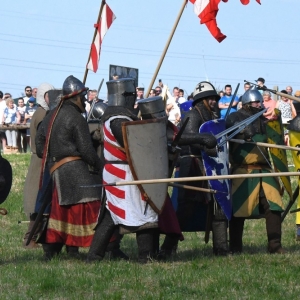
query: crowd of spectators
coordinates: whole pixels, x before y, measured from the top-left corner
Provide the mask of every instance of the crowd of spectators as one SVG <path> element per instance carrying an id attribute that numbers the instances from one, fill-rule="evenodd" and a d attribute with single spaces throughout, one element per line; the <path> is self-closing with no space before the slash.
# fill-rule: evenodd
<path id="1" fill-rule="evenodd" d="M 0 91 L 0 124 L 14 124 L 18 125 L 25 124 L 29 124 L 33 114 L 37 108 L 36 102 L 37 88 L 31 88 L 31 86 L 26 86 L 24 90 L 24 96 L 19 98 L 13 99 L 12 95 L 8 92 L 4 94 Z M 179 127 L 184 110 L 188 109 L 192 104 L 193 94 L 188 95 L 184 89 L 175 86 L 171 93 L 168 87 L 160 79 L 157 86 L 150 90 L 148 97 L 162 96 L 166 103 L 166 113 L 170 122 Z M 274 108 L 281 110 L 282 119 L 284 124 L 296 116 L 300 111 L 300 102 L 293 101 L 283 96 L 277 101 L 272 98 L 272 94 L 266 90 L 265 79 L 260 76 L 256 81 L 257 86 L 263 97 L 263 105 L 268 109 L 264 116 L 269 119 L 274 118 Z M 15 130 L 0 130 L 0 141 L 2 145 L 2 149 L 14 150 L 26 153 L 30 145 L 30 130 L 26 128 Z M 252 86 L 247 81 L 244 85 L 244 91 L 232 101 L 232 88 L 231 84 L 226 84 L 223 90 L 219 90 L 220 99 L 214 109 L 220 118 L 224 118 L 231 103 L 231 107 L 229 114 L 241 108 L 243 94 Z M 105 100 L 97 98 L 98 90 L 90 90 L 87 97 L 86 106 L 87 113 L 88 113 L 92 103 Z M 285 93 L 300 98 L 300 89 L 293 94 L 293 89 L 290 85 L 280 92 Z M 144 98 L 144 87 L 137 87 L 137 101 Z"/>
<path id="2" fill-rule="evenodd" d="M 10 93 L 4 93 L 0 90 L 0 124 L 2 125 L 2 129 L 0 129 L 0 138 L 3 152 L 8 151 L 7 153 L 26 153 L 28 150 L 28 146 L 30 143 L 30 130 L 26 128 L 22 129 L 21 126 L 16 129 L 16 126 L 12 125 L 22 125 L 29 124 L 32 116 L 34 112 L 37 108 L 36 102 L 36 98 L 37 88 L 32 89 L 30 86 L 26 86 L 24 90 L 24 97 L 20 97 L 14 99 Z"/>

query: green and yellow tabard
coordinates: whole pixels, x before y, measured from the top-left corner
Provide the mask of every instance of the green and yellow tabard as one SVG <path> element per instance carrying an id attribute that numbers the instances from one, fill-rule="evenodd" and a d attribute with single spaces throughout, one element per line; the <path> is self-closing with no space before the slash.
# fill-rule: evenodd
<path id="1" fill-rule="evenodd" d="M 233 213 L 234 217 L 254 217 L 260 215 L 259 206 L 259 197 L 260 185 L 262 187 L 271 210 L 278 211 L 283 211 L 283 207 L 282 198 L 278 191 L 280 190 L 280 185 L 276 177 L 263 177 L 261 178 L 240 178 L 232 180 L 232 191 Z M 251 144 L 244 144 L 230 143 L 229 158 L 232 170 L 232 174 L 246 174 L 271 173 L 272 171 L 266 159 L 270 160 L 267 148 L 263 147 L 258 148 L 258 146 Z M 267 136 L 264 134 L 256 134 L 252 137 L 254 142 L 267 142 Z"/>

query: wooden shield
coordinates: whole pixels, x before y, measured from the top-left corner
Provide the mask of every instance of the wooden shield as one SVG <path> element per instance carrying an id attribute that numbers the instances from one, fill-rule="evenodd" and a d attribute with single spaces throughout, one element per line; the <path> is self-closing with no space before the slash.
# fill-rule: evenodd
<path id="1" fill-rule="evenodd" d="M 227 146 L 227 142 L 219 149 L 217 157 L 212 157 L 208 155 L 202 150 L 202 156 L 205 170 L 207 176 L 220 175 L 229 175 L 229 158 Z M 230 220 L 232 215 L 231 185 L 231 181 L 228 179 L 224 179 L 222 180 L 209 180 L 209 184 L 211 188 L 220 192 L 213 195 L 219 204 L 224 212 L 228 220 Z M 222 119 L 208 121 L 202 124 L 199 130 L 200 133 L 210 133 L 216 135 L 221 132 L 225 130 L 225 121 L 226 120 Z M 217 139 L 218 144 L 224 140 L 227 136 L 223 136 Z"/>
<path id="2" fill-rule="evenodd" d="M 132 173 L 134 180 L 159 179 L 168 177 L 168 161 L 167 138 L 167 126 L 165 118 L 158 118 L 158 119 L 124 122 L 122 125 L 122 130 L 125 149 L 130 169 Z M 157 213 L 161 213 L 166 199 L 168 187 L 168 183 L 156 183 L 152 184 L 137 185 L 144 198 Z"/>

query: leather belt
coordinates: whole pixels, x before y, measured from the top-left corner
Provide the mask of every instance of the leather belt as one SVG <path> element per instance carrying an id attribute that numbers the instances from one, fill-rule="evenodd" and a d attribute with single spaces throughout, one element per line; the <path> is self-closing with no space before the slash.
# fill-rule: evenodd
<path id="1" fill-rule="evenodd" d="M 51 174 L 58 168 L 66 163 L 77 160 L 81 160 L 81 157 L 79 156 L 68 156 L 70 157 L 66 157 L 57 162 L 52 166 L 50 170 L 50 174 Z"/>

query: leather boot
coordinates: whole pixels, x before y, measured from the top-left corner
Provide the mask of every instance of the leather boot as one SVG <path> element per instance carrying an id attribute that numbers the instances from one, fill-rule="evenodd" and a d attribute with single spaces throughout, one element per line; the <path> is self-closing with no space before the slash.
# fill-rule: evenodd
<path id="1" fill-rule="evenodd" d="M 282 248 L 281 241 L 281 213 L 277 211 L 272 211 L 268 210 L 265 214 L 266 222 L 266 226 L 268 241 L 268 252 L 272 254 L 284 254 L 285 252 L 286 251 Z"/>
<path id="2" fill-rule="evenodd" d="M 63 244 L 59 243 L 51 243 L 47 244 L 42 244 L 42 245 L 44 252 L 44 257 L 46 261 L 50 261 L 53 257 L 59 254 L 63 246 Z"/>
<path id="3" fill-rule="evenodd" d="M 70 246 L 66 245 L 66 251 L 69 257 L 75 258 L 79 258 L 80 257 L 79 248 L 80 247 L 74 246 Z"/>
<path id="4" fill-rule="evenodd" d="M 243 248 L 243 244 L 242 240 L 243 234 L 244 224 L 245 218 L 237 217 L 232 216 L 231 220 L 229 222 L 229 231 L 230 241 L 229 243 L 230 253 L 234 254 L 238 254 L 242 253 Z"/>
<path id="5" fill-rule="evenodd" d="M 145 264 L 152 261 L 153 257 L 153 237 L 155 230 L 156 229 L 146 229 L 144 230 L 139 231 L 136 233 L 136 237 L 138 248 L 138 262 L 142 264 Z"/>
<path id="6" fill-rule="evenodd" d="M 87 257 L 87 262 L 101 261 L 104 258 L 107 247 L 116 227 L 111 217 L 110 212 L 106 210 L 103 217 L 102 221 L 96 227 L 94 236 Z"/>
<path id="7" fill-rule="evenodd" d="M 124 236 L 119 233 L 119 229 L 120 228 L 116 227 L 113 234 L 112 238 L 110 240 L 106 250 L 109 260 L 114 259 L 130 260 L 129 259 L 129 258 L 120 248 L 120 243 L 123 237 Z"/>
<path id="8" fill-rule="evenodd" d="M 164 241 L 159 252 L 158 257 L 159 260 L 164 260 L 171 257 L 171 256 L 176 254 L 178 245 L 178 236 L 173 235 L 171 234 L 167 234 L 165 237 Z"/>

